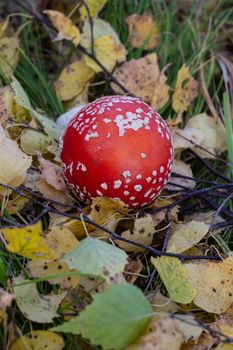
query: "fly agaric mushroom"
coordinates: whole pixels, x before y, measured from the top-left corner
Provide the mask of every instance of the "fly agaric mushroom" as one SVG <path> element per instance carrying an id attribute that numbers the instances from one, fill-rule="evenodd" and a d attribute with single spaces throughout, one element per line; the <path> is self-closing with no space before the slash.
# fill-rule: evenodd
<path id="1" fill-rule="evenodd" d="M 93 102 L 84 106 L 69 124 L 65 130 L 61 142 L 61 158 L 64 175 L 67 183 L 81 201 L 89 203 L 93 197 L 104 196 L 122 200 L 130 208 L 139 208 L 152 202 L 166 184 L 171 173 L 173 158 L 173 148 L 169 130 L 163 119 L 148 105 L 138 98 L 114 95 L 100 98 Z"/>

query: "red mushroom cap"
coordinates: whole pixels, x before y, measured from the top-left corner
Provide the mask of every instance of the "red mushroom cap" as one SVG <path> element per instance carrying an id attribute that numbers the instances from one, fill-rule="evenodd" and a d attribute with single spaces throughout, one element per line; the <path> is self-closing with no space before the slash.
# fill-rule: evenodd
<path id="1" fill-rule="evenodd" d="M 88 203 L 93 197 L 102 196 L 120 199 L 131 208 L 139 208 L 152 202 L 166 184 L 171 173 L 173 158 L 173 148 L 169 130 L 163 119 L 148 105 L 139 99 L 127 96 L 106 96 L 86 105 L 69 124 L 64 132 L 61 143 L 61 158 L 65 178 L 70 188 L 74 191 L 81 201 Z"/>

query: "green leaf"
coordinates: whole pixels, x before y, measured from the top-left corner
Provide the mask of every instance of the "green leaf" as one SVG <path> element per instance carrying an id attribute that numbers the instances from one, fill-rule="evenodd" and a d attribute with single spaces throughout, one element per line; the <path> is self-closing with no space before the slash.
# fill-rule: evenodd
<path id="1" fill-rule="evenodd" d="M 40 295 L 37 289 L 36 284 L 22 284 L 29 281 L 20 276 L 15 278 L 14 279 L 14 295 L 19 308 L 26 318 L 32 321 L 40 323 L 48 323 L 53 322 L 53 317 L 60 317 L 60 315 L 56 312 L 59 306 L 59 305 L 66 295 L 66 293 L 63 293 L 55 295 Z"/>
<path id="2" fill-rule="evenodd" d="M 123 250 L 116 247 L 100 240 L 88 237 L 80 242 L 74 250 L 65 255 L 62 259 L 62 261 L 66 261 L 71 269 L 76 269 L 83 273 L 97 276 L 101 276 L 109 282 L 113 282 L 119 273 L 123 272 L 125 266 L 127 262 L 127 254 Z"/>
<path id="3" fill-rule="evenodd" d="M 21 106 L 28 110 L 34 118 L 35 118 L 41 123 L 44 128 L 45 131 L 51 139 L 59 142 L 61 136 L 62 130 L 62 128 L 52 120 L 37 111 L 33 108 L 27 95 L 23 88 L 17 79 L 13 76 L 12 79 L 11 86 L 13 90 L 16 102 Z"/>
<path id="4" fill-rule="evenodd" d="M 119 350 L 124 349 L 131 343 L 136 341 L 139 336 L 143 333 L 152 316 L 153 311 L 150 304 L 139 289 L 133 285 L 126 283 L 125 283 L 108 286 L 104 292 L 95 296 L 92 304 L 88 305 L 84 311 L 79 316 L 75 317 L 62 325 L 52 328 L 53 331 L 68 333 L 79 334 L 90 340 L 92 344 L 101 346 L 105 349 L 112 349 Z"/>
<path id="5" fill-rule="evenodd" d="M 152 263 L 157 270 L 159 274 L 161 279 L 165 286 L 168 292 L 170 297 L 173 301 L 185 304 L 190 302 L 194 299 L 196 292 L 195 288 L 189 283 L 188 276 L 187 272 L 182 265 L 181 261 L 175 257 L 163 256 L 159 258 L 151 258 Z"/>

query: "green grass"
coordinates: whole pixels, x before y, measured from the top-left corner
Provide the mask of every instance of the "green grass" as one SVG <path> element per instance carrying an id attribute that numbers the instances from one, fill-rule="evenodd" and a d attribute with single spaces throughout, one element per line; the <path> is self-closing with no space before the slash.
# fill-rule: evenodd
<path id="1" fill-rule="evenodd" d="M 195 22 L 197 10 L 195 0 L 187 14 L 178 9 L 175 1 L 154 1 L 145 0 L 135 1 L 109 0 L 101 13 L 102 18 L 110 22 L 128 51 L 128 60 L 142 57 L 146 53 L 143 48 L 133 49 L 127 41 L 128 31 L 125 18 L 134 13 L 142 14 L 146 10 L 150 10 L 154 17 L 160 29 L 160 38 L 158 46 L 153 51 L 157 52 L 161 69 L 171 64 L 166 72 L 169 85 L 174 88 L 178 71 L 184 62 L 189 66 L 194 77 L 198 78 L 200 65 L 204 65 L 204 79 L 213 103 L 217 109 L 223 107 L 226 125 L 227 152 L 222 156 L 233 163 L 232 112 L 232 102 L 225 90 L 224 80 L 220 69 L 213 57 L 221 48 L 221 35 L 227 25 L 232 25 L 231 16 L 233 11 L 229 7 L 229 1 L 219 1 L 215 11 L 209 14 L 208 1 L 203 4 L 201 23 L 202 36 Z M 21 43 L 21 51 L 20 60 L 16 70 L 15 75 L 25 89 L 34 107 L 44 110 L 49 117 L 55 119 L 64 112 L 65 108 L 57 96 L 53 88 L 53 83 L 65 65 L 69 63 L 77 54 L 74 47 L 68 43 L 64 44 L 64 54 L 59 51 L 59 44 L 52 42 L 50 36 L 43 26 L 35 22 L 25 23 L 23 16 L 20 20 L 20 25 L 25 25 L 21 31 L 20 37 Z M 25 259 L 8 252 L 2 247 L 0 254 L 0 282 L 3 287 L 7 287 L 6 270 L 10 273 L 10 277 L 16 276 L 22 271 L 26 277 L 25 264 Z M 195 176 L 210 181 L 216 181 L 216 177 L 196 161 L 191 160 L 187 152 L 183 154 L 184 159 L 190 162 Z M 193 105 L 184 116 L 185 123 L 191 116 L 204 112 L 210 112 L 201 91 Z M 95 347 L 90 347 L 85 342 L 79 343 L 75 336 L 66 336 L 66 350 L 76 350 L 95 349 Z M 37 325 L 28 321 L 17 310 L 14 321 L 23 332 L 30 331 L 31 326 L 36 329 Z M 233 229 L 226 229 L 221 238 L 221 243 L 223 252 L 233 247 Z M 159 112 L 166 118 L 175 118 L 176 114 L 171 107 L 171 101 Z M 229 176 L 233 173 L 220 162 L 212 159 L 210 163 L 219 171 Z M 41 281 L 37 284 L 42 293 L 47 286 Z M 94 89 L 94 95 L 90 98 L 98 97 L 102 90 Z M 233 210 L 233 204 L 231 200 L 227 205 L 228 209 Z M 0 345 L 3 338 L 3 331 L 0 327 Z M 7 219 L 12 219 L 5 210 L 4 215 Z M 218 200 L 220 205 L 223 200 Z M 5 77 L 1 78 L 6 81 Z"/>

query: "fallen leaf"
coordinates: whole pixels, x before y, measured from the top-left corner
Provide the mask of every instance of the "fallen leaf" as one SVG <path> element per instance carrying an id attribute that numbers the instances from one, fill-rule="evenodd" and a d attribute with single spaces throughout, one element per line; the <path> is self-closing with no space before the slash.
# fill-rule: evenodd
<path id="1" fill-rule="evenodd" d="M 164 294 L 163 296 L 159 290 L 153 298 L 152 303 L 151 302 L 154 312 L 174 312 L 179 310 L 179 306 L 175 303 L 168 297 L 165 297 Z M 153 292 L 152 290 L 152 294 L 153 296 Z"/>
<path id="2" fill-rule="evenodd" d="M 18 213 L 24 208 L 27 203 L 29 203 L 29 199 L 24 197 L 22 197 L 16 194 L 11 194 L 11 199 L 8 200 L 6 204 L 6 208 L 9 213 L 12 214 Z"/>
<path id="3" fill-rule="evenodd" d="M 92 17 L 96 16 L 103 7 L 106 4 L 107 0 L 85 0 L 86 6 L 88 7 L 91 18 Z M 84 19 L 88 20 L 89 19 L 87 11 L 85 6 L 83 4 L 79 10 L 81 18 L 81 19 L 86 20 Z"/>
<path id="4" fill-rule="evenodd" d="M 172 176 L 169 180 L 168 184 L 166 185 L 166 189 L 178 191 L 183 190 L 182 186 L 184 186 L 190 189 L 191 189 L 195 188 L 196 182 L 190 179 L 187 179 L 183 177 L 176 177 L 176 175 L 172 175 Z M 180 160 L 178 160 L 174 159 L 173 165 L 172 168 L 172 172 L 176 174 L 185 176 L 193 178 L 193 174 L 190 165 Z M 173 184 L 169 184 L 170 181 Z M 175 185 L 176 183 L 178 186 Z M 181 187 L 179 187 L 180 184 Z"/>
<path id="5" fill-rule="evenodd" d="M 152 310 L 150 304 L 141 291 L 141 290 L 134 286 L 126 283 L 119 284 L 110 286 L 103 292 L 94 296 L 94 301 L 81 312 L 79 316 L 73 318 L 62 325 L 52 328 L 53 331 L 68 333 L 79 334 L 90 340 L 92 344 L 102 346 L 103 349 L 109 349 L 122 350 L 137 339 L 144 331 L 152 315 Z M 100 319 L 101 321 L 101 328 L 100 325 Z"/>
<path id="6" fill-rule="evenodd" d="M 95 74 L 94 70 L 87 66 L 84 60 L 79 59 L 64 67 L 61 73 L 56 81 L 54 85 L 55 91 L 62 101 L 70 100 L 75 97 L 81 94 L 85 88 L 88 82 L 92 79 Z"/>
<path id="7" fill-rule="evenodd" d="M 44 134 L 39 131 L 28 129 L 23 132 L 20 138 L 20 144 L 21 148 L 26 154 L 31 155 L 35 155 L 37 151 L 38 152 L 42 153 L 42 154 L 47 152 L 48 146 L 50 145 L 50 141 L 47 135 Z"/>
<path id="8" fill-rule="evenodd" d="M 4 129 L 6 125 L 9 117 L 9 114 L 6 101 L 6 97 L 9 92 L 9 86 L 5 86 L 7 87 L 1 87 L 0 90 L 0 124 Z"/>
<path id="9" fill-rule="evenodd" d="M 179 314 L 177 313 L 174 318 L 179 327 L 183 334 L 186 342 L 190 339 L 195 340 L 197 340 L 200 336 L 203 331 L 203 329 L 196 319 L 195 316 L 186 314 Z"/>
<path id="10" fill-rule="evenodd" d="M 15 342 L 11 345 L 10 350 L 41 350 L 45 349 L 54 350 L 59 350 L 63 349 L 64 345 L 64 342 L 62 337 L 52 332 L 48 331 L 40 331 L 36 330 L 38 331 L 32 331 L 30 334 L 19 337 Z"/>
<path id="11" fill-rule="evenodd" d="M 126 281 L 132 284 L 134 284 L 137 279 L 138 278 L 141 271 L 143 267 L 143 265 L 139 259 L 135 260 L 129 260 L 127 264 L 125 265 L 124 272 L 124 276 Z"/>
<path id="12" fill-rule="evenodd" d="M 167 101 L 169 97 L 168 92 L 168 88 L 165 84 L 166 80 L 164 73 L 160 72 L 158 64 L 158 59 L 156 53 L 151 53 L 139 59 L 134 59 L 128 62 L 123 63 L 121 66 L 116 68 L 113 75 L 126 89 L 136 96 L 141 98 L 148 103 L 152 103 L 153 107 L 158 109 L 162 107 Z M 122 89 L 115 84 L 113 82 L 111 85 L 114 91 L 121 94 L 124 93 Z"/>
<path id="13" fill-rule="evenodd" d="M 37 155 L 39 163 L 39 168 L 41 172 L 41 177 L 45 182 L 53 187 L 57 190 L 62 191 L 66 191 L 66 186 L 62 173 L 61 169 L 53 163 L 51 161 L 47 160 L 40 155 L 42 154 L 37 153 Z"/>
<path id="14" fill-rule="evenodd" d="M 191 128 L 186 126 L 184 129 L 173 128 L 169 128 L 172 135 L 173 143 L 174 150 L 179 152 L 185 149 L 190 148 L 194 148 L 196 143 L 196 145 L 200 145 L 203 140 L 205 135 L 201 129 L 197 128 Z"/>
<path id="15" fill-rule="evenodd" d="M 187 263 L 183 265 L 183 267 L 188 275 L 189 282 L 196 290 L 196 295 L 193 301 L 195 305 L 208 312 L 219 314 L 223 313 L 228 307 L 230 307 L 233 301 L 233 294 L 232 289 L 233 279 L 232 275 L 233 265 L 233 257 L 229 257 L 222 262 L 209 262 Z"/>
<path id="16" fill-rule="evenodd" d="M 143 244 L 147 246 L 150 246 L 151 242 L 152 242 L 155 231 L 155 224 L 153 219 L 151 215 L 146 215 L 145 217 L 139 218 L 134 221 L 134 226 L 132 232 L 130 231 L 132 230 L 127 230 L 121 233 L 121 237 L 132 240 L 134 242 Z M 116 240 L 116 242 L 120 247 L 126 251 L 137 253 L 144 251 L 144 248 L 137 246 L 133 245 L 133 244 L 118 240 Z"/>
<path id="17" fill-rule="evenodd" d="M 197 96 L 198 94 L 198 84 L 197 82 L 190 74 L 189 68 L 184 64 L 183 64 L 177 75 L 177 79 L 174 93 L 172 97 L 172 106 L 174 110 L 178 113 L 183 113 L 181 112 L 187 111 L 190 105 Z"/>
<path id="18" fill-rule="evenodd" d="M 20 310 L 26 318 L 32 321 L 39 323 L 48 323 L 52 322 L 54 317 L 58 317 L 60 316 L 57 312 L 59 305 L 67 293 L 62 293 L 54 295 L 45 295 L 39 294 L 35 283 L 22 284 L 31 281 L 19 276 L 19 277 L 14 278 L 14 293 L 15 299 Z"/>
<path id="19" fill-rule="evenodd" d="M 227 337 L 229 337 L 233 339 L 233 327 L 232 327 L 228 325 L 219 323 L 218 326 L 219 329 L 221 333 L 222 333 Z M 218 345 L 216 349 L 217 350 L 232 350 L 233 348 L 233 341 L 229 342 L 231 343 L 225 343 L 223 342 Z"/>
<path id="20" fill-rule="evenodd" d="M 128 26 L 129 33 L 128 36 L 128 40 L 132 47 L 137 48 L 143 47 L 145 50 L 152 49 L 157 45 L 158 41 L 158 37 L 159 29 L 157 25 L 155 23 L 153 17 L 150 13 L 145 12 L 141 15 L 135 14 L 128 16 L 125 20 Z"/>
<path id="21" fill-rule="evenodd" d="M 104 67 L 110 72 L 113 70 L 117 63 L 125 61 L 126 57 L 126 51 L 124 46 L 120 42 L 117 34 L 114 30 L 110 25 L 110 24 L 100 19 L 96 19 L 93 23 L 94 33 L 94 48 L 95 56 Z M 83 33 L 81 43 L 90 53 L 92 44 L 91 39 L 89 22 L 85 22 L 83 29 Z M 97 73 L 103 70 L 93 59 L 85 55 L 84 59 L 87 65 Z"/>
<path id="22" fill-rule="evenodd" d="M 48 16 L 54 27 L 58 30 L 58 34 L 56 38 L 55 37 L 55 41 L 59 41 L 64 39 L 72 41 L 76 46 L 80 43 L 81 39 L 80 32 L 78 28 L 72 23 L 72 21 L 61 12 L 53 10 L 45 10 L 44 13 Z"/>
<path id="23" fill-rule="evenodd" d="M 77 275 L 69 275 L 69 272 L 74 272 L 74 270 L 71 270 L 66 262 L 55 261 L 39 260 L 33 260 L 28 262 L 27 268 L 31 277 L 36 278 L 42 278 L 47 281 L 51 284 L 59 284 L 60 288 L 68 289 L 69 288 L 74 288 L 78 285 L 80 281 L 80 277 L 77 272 Z"/>
<path id="24" fill-rule="evenodd" d="M 54 255 L 53 251 L 50 250 L 42 233 L 42 221 L 38 221 L 34 224 L 23 227 L 4 228 L 0 230 L 6 242 L 6 247 L 8 251 L 12 252 L 25 257 L 32 259 L 52 259 Z"/>
<path id="25" fill-rule="evenodd" d="M 55 259 L 59 259 L 60 257 L 76 248 L 79 243 L 79 241 L 77 240 L 72 232 L 66 228 L 61 226 L 56 226 L 54 225 L 49 232 L 45 235 L 46 242 L 50 249 L 54 252 L 53 257 Z"/>
<path id="26" fill-rule="evenodd" d="M 225 131 L 222 125 L 216 120 L 212 117 L 208 116 L 206 113 L 202 113 L 190 118 L 187 124 L 187 127 L 195 128 L 204 134 L 204 137 L 199 145 L 205 149 L 214 154 L 212 155 L 197 147 L 194 151 L 202 157 L 213 159 L 215 154 L 220 154 L 226 150 L 226 138 Z"/>
<path id="27" fill-rule="evenodd" d="M 189 276 L 186 270 L 179 259 L 175 257 L 163 256 L 158 258 L 151 258 L 152 263 L 156 269 L 170 296 L 171 300 L 182 304 L 186 304 L 192 301 L 196 294 L 196 290 L 192 283 L 189 282 Z"/>
<path id="28" fill-rule="evenodd" d="M 13 187 L 17 187 L 22 184 L 25 180 L 27 171 L 31 164 L 31 158 L 21 151 L 16 142 L 8 138 L 2 126 L 0 126 L 0 182 L 6 185 L 12 186 Z M 0 187 L 0 194 L 7 194 L 11 193 L 11 190 L 8 190 L 3 187 Z"/>
<path id="29" fill-rule="evenodd" d="M 147 350 L 151 349 L 156 350 L 166 350 L 170 349 L 175 350 L 179 350 L 184 340 L 182 332 L 177 323 L 173 318 L 167 317 L 153 316 L 153 318 L 147 327 L 145 333 L 138 341 L 138 342 L 126 348 L 126 350 Z"/>
<path id="30" fill-rule="evenodd" d="M 168 252 L 178 253 L 182 253 L 189 249 L 195 245 L 204 238 L 204 236 L 208 233 L 209 227 L 210 226 L 204 223 L 205 222 L 201 222 L 194 220 L 190 222 L 172 225 L 171 236 L 169 239 L 167 249 Z"/>
<path id="31" fill-rule="evenodd" d="M 0 310 L 4 310 L 8 307 L 10 307 L 14 298 L 14 295 L 9 293 L 5 290 L 2 288 L 0 288 Z"/>
<path id="32" fill-rule="evenodd" d="M 103 277 L 109 283 L 113 283 L 119 274 L 122 273 L 127 262 L 127 257 L 126 253 L 122 250 L 118 248 L 100 240 L 88 237 L 88 238 L 83 239 L 75 249 L 64 256 L 61 260 L 66 261 L 71 269 L 75 269 L 80 271 L 81 273 L 86 274 Z"/>
<path id="33" fill-rule="evenodd" d="M 17 65 L 19 57 L 19 41 L 17 37 L 4 37 L 0 38 L 0 64 L 1 70 L 6 77 L 10 78 L 11 74 L 13 73 Z"/>

